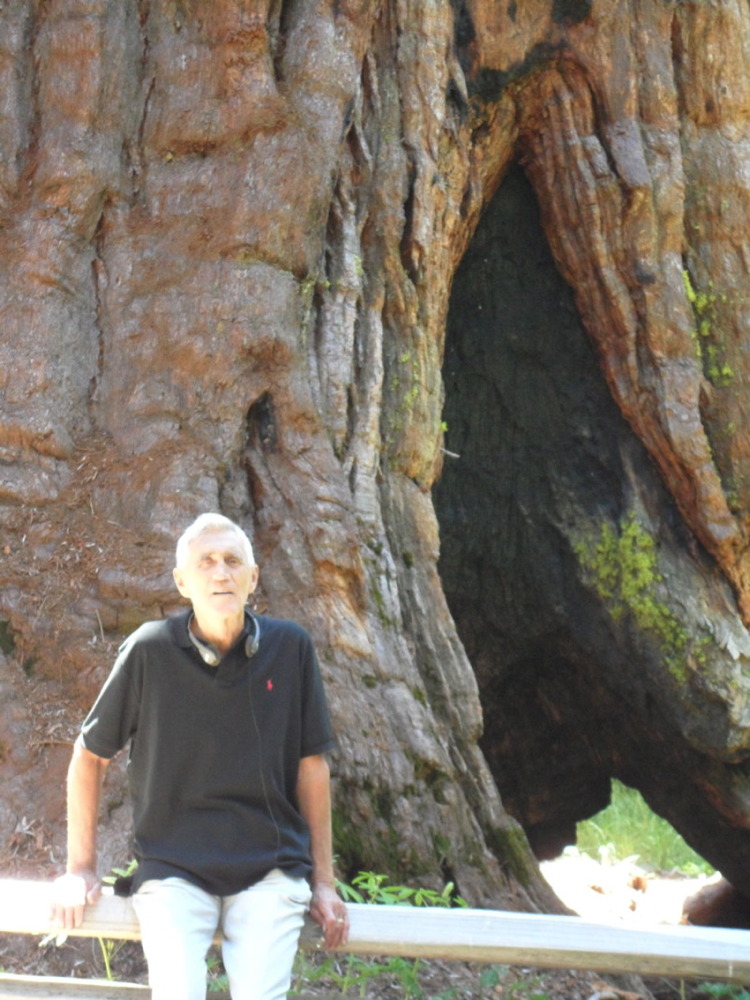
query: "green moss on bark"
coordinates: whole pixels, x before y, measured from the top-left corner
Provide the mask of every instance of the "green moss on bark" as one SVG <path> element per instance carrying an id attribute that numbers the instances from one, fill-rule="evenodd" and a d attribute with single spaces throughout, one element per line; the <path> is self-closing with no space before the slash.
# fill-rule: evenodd
<path id="1" fill-rule="evenodd" d="M 665 661 L 671 674 L 679 681 L 684 681 L 686 674 L 685 661 L 691 648 L 690 636 L 670 607 L 660 598 L 659 589 L 664 580 L 658 568 L 656 542 L 631 512 L 623 521 L 617 531 L 609 522 L 602 525 L 598 538 L 582 540 L 574 549 L 594 588 L 605 603 L 615 622 L 629 613 L 638 628 L 656 640 L 663 651 Z"/>

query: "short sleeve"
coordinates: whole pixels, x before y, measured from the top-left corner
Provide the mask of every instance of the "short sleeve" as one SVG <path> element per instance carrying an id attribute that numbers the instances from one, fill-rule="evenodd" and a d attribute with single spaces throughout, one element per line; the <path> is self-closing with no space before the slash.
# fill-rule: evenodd
<path id="1" fill-rule="evenodd" d="M 140 699 L 137 678 L 137 651 L 132 637 L 123 644 L 110 674 L 94 703 L 82 726 L 82 737 L 85 748 L 98 756 L 109 759 L 125 746 L 137 731 Z"/>

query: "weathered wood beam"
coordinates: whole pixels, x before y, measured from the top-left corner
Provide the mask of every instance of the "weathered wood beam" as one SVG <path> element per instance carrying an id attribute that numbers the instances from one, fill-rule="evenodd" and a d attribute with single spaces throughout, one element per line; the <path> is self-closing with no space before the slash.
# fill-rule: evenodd
<path id="1" fill-rule="evenodd" d="M 348 950 L 361 954 L 380 954 L 504 963 L 552 968 L 577 968 L 603 972 L 721 980 L 750 984 L 750 932 L 688 926 L 654 926 L 647 929 L 589 922 L 577 917 L 480 910 L 442 909 L 425 908 L 417 913 L 397 907 L 349 906 L 352 927 Z"/>
<path id="2" fill-rule="evenodd" d="M 576 917 L 466 909 L 419 908 L 349 904 L 350 940 L 343 950 L 348 953 L 494 962 L 552 968 L 575 968 L 603 972 L 707 979 L 750 984 L 750 932 L 703 927 L 655 925 L 647 929 L 611 924 L 597 924 Z M 50 933 L 48 912 L 49 884 L 14 880 L 0 880 L 0 932 L 42 934 Z M 129 900 L 105 894 L 95 905 L 87 909 L 84 924 L 73 933 L 79 936 L 125 939 L 139 939 L 139 927 Z M 320 935 L 315 924 L 307 922 L 300 946 L 308 949 L 320 946 Z"/>
<path id="3" fill-rule="evenodd" d="M 0 1000 L 17 1000 L 21 998 L 28 1000 L 149 1000 L 151 993 L 150 987 L 143 985 L 111 982 L 100 980 L 87 980 L 58 977 L 39 977 L 24 975 L 12 975 L 2 974 L 0 978 Z"/>

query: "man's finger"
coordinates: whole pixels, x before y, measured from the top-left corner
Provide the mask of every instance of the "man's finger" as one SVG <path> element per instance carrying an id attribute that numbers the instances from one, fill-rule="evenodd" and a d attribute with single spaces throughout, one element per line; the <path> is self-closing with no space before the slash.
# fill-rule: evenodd
<path id="1" fill-rule="evenodd" d="M 327 947 L 333 948 L 345 944 L 348 937 L 349 924 L 347 916 L 339 914 L 327 922 L 325 937 Z"/>
<path id="2" fill-rule="evenodd" d="M 98 896 L 99 884 L 95 883 L 88 892 L 86 880 L 82 876 L 67 874 L 54 881 L 52 888 L 52 897 L 51 914 L 54 925 L 67 930 L 82 926 L 85 903 L 91 901 L 90 897 L 95 891 Z"/>

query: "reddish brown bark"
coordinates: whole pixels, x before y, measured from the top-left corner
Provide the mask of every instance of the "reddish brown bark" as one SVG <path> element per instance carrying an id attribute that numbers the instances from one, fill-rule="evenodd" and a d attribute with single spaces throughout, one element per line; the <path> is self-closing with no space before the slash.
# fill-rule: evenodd
<path id="1" fill-rule="evenodd" d="M 69 738 L 128 627 L 176 606 L 169 575 L 173 536 L 199 510 L 218 507 L 247 526 L 259 551 L 262 605 L 308 624 L 319 646 L 339 732 L 337 834 L 342 863 L 455 880 L 472 902 L 552 907 L 521 832 L 505 813 L 478 744 L 483 714 L 476 679 L 449 612 L 437 568 L 439 533 L 430 493 L 442 468 L 442 363 L 452 280 L 486 206 L 519 155 L 531 179 L 556 263 L 570 284 L 614 399 L 657 465 L 693 536 L 706 547 L 743 609 L 747 609 L 744 351 L 748 8 L 741 0 L 716 3 L 398 0 L 303 3 L 292 0 L 141 0 L 136 6 L 109 0 L 14 0 L 0 11 L 0 379 L 3 668 L 7 792 L 3 826 L 28 813 L 39 819 L 40 841 L 61 849 L 59 781 Z M 715 742 L 706 819 L 745 828 L 748 811 L 731 804 L 727 768 L 748 758 L 745 653 L 730 662 L 738 681 L 724 684 L 728 652 L 716 641 L 702 682 L 733 722 Z M 744 628 L 727 602 L 711 612 L 710 635 Z M 709 307 L 690 303 L 682 271 L 710 301 L 710 331 L 695 334 Z M 696 698 L 664 684 L 663 698 L 696 708 Z M 56 788 L 42 806 L 31 808 L 39 784 Z M 32 762 L 18 749 L 30 743 L 41 749 Z"/>

